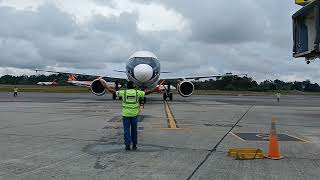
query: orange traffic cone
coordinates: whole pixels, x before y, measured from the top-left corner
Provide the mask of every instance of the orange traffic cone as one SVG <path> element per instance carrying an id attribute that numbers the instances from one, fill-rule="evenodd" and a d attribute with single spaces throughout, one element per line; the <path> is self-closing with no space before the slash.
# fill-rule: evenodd
<path id="1" fill-rule="evenodd" d="M 282 158 L 284 157 L 281 157 L 279 152 L 278 137 L 276 132 L 276 128 L 275 124 L 276 120 L 275 118 L 272 118 L 271 129 L 269 137 L 269 150 L 268 157 L 269 159 L 278 160 Z"/>

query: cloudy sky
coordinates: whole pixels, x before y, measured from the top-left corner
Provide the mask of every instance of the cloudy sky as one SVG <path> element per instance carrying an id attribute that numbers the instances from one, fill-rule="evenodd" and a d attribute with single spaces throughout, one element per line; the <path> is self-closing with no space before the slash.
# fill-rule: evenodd
<path id="1" fill-rule="evenodd" d="M 123 70 L 127 59 L 132 53 L 138 50 L 149 50 L 155 53 L 161 61 L 162 70 L 175 72 L 173 76 L 203 75 L 222 74 L 227 72 L 240 73 L 246 73 L 258 81 L 277 78 L 287 81 L 302 80 L 309 79 L 314 82 L 320 82 L 320 61 L 316 61 L 308 65 L 301 59 L 292 59 L 292 28 L 291 15 L 300 8 L 291 0 L 231 0 L 227 2 L 219 0 L 202 0 L 198 1 L 190 0 L 83 0 L 0 0 L 0 75 L 9 74 L 17 75 L 26 74 L 36 74 L 32 69 L 39 68 L 54 70 L 69 71 L 123 77 L 122 73 L 118 74 L 112 70 Z"/>

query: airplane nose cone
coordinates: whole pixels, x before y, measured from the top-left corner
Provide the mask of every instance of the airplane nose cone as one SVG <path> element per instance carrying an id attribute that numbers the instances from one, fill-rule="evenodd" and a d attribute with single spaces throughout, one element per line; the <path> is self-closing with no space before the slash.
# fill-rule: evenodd
<path id="1" fill-rule="evenodd" d="M 134 71 L 134 75 L 137 80 L 141 82 L 146 82 L 151 79 L 153 74 L 153 70 L 151 66 L 147 64 L 140 64 L 136 66 L 135 65 Z"/>

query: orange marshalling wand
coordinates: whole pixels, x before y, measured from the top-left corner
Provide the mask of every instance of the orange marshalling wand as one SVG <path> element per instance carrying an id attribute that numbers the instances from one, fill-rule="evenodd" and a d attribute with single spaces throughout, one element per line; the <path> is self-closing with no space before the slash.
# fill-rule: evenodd
<path id="1" fill-rule="evenodd" d="M 269 137 L 269 150 L 268 157 L 269 159 L 278 160 L 282 158 L 280 155 L 279 149 L 278 138 L 276 131 L 276 127 L 275 125 L 276 119 L 274 118 L 272 118 L 271 127 L 271 129 Z"/>

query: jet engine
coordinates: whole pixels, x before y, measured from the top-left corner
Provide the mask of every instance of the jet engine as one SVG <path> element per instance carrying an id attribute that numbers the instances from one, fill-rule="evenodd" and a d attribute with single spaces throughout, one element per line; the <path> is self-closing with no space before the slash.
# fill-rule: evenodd
<path id="1" fill-rule="evenodd" d="M 182 81 L 178 83 L 177 88 L 178 93 L 183 97 L 188 97 L 192 95 L 194 91 L 194 86 L 192 82 L 188 81 Z"/>
<path id="2" fill-rule="evenodd" d="M 106 92 L 106 90 L 102 83 L 100 81 L 100 79 L 96 79 L 94 80 L 93 80 L 90 87 L 93 94 L 98 95 L 96 96 L 101 96 L 105 94 Z M 104 81 L 106 84 L 106 81 L 102 79 L 101 80 Z"/>

